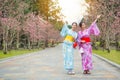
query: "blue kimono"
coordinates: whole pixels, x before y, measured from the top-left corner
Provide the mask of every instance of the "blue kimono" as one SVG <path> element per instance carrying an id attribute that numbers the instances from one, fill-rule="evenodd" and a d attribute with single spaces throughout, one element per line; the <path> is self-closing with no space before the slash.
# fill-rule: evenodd
<path id="1" fill-rule="evenodd" d="M 68 28 L 66 24 L 65 24 L 62 29 L 60 33 L 63 38 L 64 36 L 63 46 L 64 60 L 64 66 L 66 70 L 72 70 L 74 67 L 73 58 L 75 57 L 73 55 L 74 51 L 73 44 L 75 40 L 77 37 L 77 33 L 71 29 Z"/>

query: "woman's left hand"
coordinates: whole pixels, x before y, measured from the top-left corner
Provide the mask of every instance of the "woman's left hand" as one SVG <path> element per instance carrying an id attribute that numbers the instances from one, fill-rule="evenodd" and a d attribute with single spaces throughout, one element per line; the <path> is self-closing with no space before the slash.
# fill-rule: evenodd
<path id="1" fill-rule="evenodd" d="M 82 43 L 85 43 L 85 40 L 81 40 Z"/>
<path id="2" fill-rule="evenodd" d="M 97 15 L 97 19 L 99 19 L 101 16 L 102 15 Z"/>
<path id="3" fill-rule="evenodd" d="M 77 42 L 74 42 L 73 44 L 73 48 L 76 48 L 77 46 Z"/>
<path id="4" fill-rule="evenodd" d="M 97 15 L 97 17 L 94 22 L 96 22 L 101 16 L 102 15 Z"/>

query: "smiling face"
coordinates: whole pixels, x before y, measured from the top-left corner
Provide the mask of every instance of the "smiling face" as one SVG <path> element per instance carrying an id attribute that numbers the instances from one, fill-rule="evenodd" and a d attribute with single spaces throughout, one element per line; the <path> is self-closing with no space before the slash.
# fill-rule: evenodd
<path id="1" fill-rule="evenodd" d="M 85 28 L 86 27 L 85 23 L 82 23 L 82 28 Z"/>
<path id="2" fill-rule="evenodd" d="M 72 24 L 72 30 L 75 30 L 77 26 L 77 24 L 78 23 L 74 22 Z"/>
<path id="3" fill-rule="evenodd" d="M 85 23 L 84 22 L 80 22 L 79 26 L 80 26 L 81 29 L 85 29 L 86 27 Z"/>

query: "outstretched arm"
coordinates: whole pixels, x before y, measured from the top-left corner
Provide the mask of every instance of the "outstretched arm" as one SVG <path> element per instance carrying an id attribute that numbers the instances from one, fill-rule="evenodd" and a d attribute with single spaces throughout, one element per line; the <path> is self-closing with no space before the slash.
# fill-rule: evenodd
<path id="1" fill-rule="evenodd" d="M 97 15 L 97 17 L 94 21 L 94 24 L 101 16 L 102 15 Z"/>
<path id="2" fill-rule="evenodd" d="M 62 28 L 61 32 L 60 33 L 61 36 L 64 37 L 67 35 L 67 31 L 70 29 L 66 26 L 68 25 L 66 23 Z"/>
<path id="3" fill-rule="evenodd" d="M 99 35 L 100 31 L 98 27 L 97 26 L 96 22 L 100 17 L 102 15 L 98 15 L 97 17 L 88 29 L 89 30 L 89 34 Z"/>

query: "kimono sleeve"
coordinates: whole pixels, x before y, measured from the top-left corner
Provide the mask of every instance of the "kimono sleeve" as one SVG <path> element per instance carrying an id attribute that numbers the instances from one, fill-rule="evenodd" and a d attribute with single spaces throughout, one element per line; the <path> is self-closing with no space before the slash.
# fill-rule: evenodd
<path id="1" fill-rule="evenodd" d="M 75 37 L 74 35 L 75 39 L 77 39 L 78 35 L 75 31 Z"/>
<path id="2" fill-rule="evenodd" d="M 100 31 L 96 23 L 97 22 L 93 22 L 89 28 L 88 27 L 89 33 L 89 34 L 98 35 L 100 34 Z"/>
<path id="3" fill-rule="evenodd" d="M 77 35 L 76 42 L 79 44 L 81 42 L 81 38 L 80 40 L 81 36 L 79 33 L 79 31 Z"/>
<path id="4" fill-rule="evenodd" d="M 67 26 L 68 25 L 64 25 L 60 33 L 61 36 L 64 37 L 66 36 L 69 29 Z"/>

